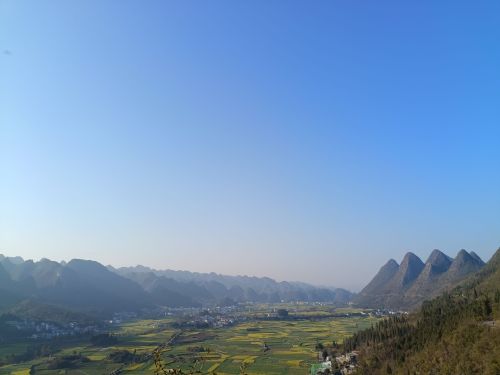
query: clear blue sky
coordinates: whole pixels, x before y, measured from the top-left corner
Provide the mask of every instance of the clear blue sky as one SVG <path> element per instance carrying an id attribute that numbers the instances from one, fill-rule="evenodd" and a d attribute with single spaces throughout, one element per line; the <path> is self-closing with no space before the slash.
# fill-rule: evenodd
<path id="1" fill-rule="evenodd" d="M 408 249 L 425 258 L 435 247 L 453 255 L 461 248 L 473 250 L 487 260 L 500 243 L 500 2 L 302 1 L 40 1 L 2 0 L 0 8 L 0 252 L 38 259 L 88 258 L 115 265 L 145 264 L 153 267 L 267 276 L 359 289 L 391 256 L 399 261 Z"/>

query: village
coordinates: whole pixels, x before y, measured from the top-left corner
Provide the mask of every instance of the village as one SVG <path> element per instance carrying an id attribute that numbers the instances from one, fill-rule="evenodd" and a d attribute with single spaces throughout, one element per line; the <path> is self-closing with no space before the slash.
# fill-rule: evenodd
<path id="1" fill-rule="evenodd" d="M 324 352 L 320 351 L 318 354 L 318 358 L 320 362 L 311 366 L 310 375 L 343 375 L 352 374 L 355 372 L 357 365 L 357 360 L 359 353 L 356 351 L 354 351 L 336 356 L 332 358 L 328 356 L 324 357 Z"/>
<path id="2" fill-rule="evenodd" d="M 51 322 L 37 321 L 25 319 L 23 320 L 13 320 L 5 322 L 6 326 L 17 331 L 26 332 L 26 338 L 37 340 L 44 340 L 58 337 L 67 336 L 85 335 L 97 333 L 101 329 L 96 325 L 83 325 L 76 322 L 72 322 L 65 324 L 56 324 Z"/>

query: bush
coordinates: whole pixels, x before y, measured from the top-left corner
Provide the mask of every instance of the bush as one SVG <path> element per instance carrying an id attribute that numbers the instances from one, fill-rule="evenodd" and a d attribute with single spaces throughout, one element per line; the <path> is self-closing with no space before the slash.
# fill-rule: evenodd
<path id="1" fill-rule="evenodd" d="M 117 337 L 114 335 L 107 333 L 103 334 L 99 334 L 91 337 L 90 341 L 93 346 L 111 346 L 115 345 L 118 341 Z"/>
<path id="2" fill-rule="evenodd" d="M 79 354 L 77 355 L 69 355 L 56 358 L 50 361 L 48 365 L 48 369 L 50 370 L 70 368 L 78 368 L 84 363 L 90 362 L 90 359 Z"/>

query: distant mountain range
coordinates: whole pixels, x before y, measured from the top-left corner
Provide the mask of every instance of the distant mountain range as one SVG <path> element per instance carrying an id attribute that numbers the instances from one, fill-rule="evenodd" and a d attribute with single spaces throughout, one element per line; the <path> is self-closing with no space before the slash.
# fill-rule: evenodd
<path id="1" fill-rule="evenodd" d="M 316 287 L 308 284 L 295 282 L 278 282 L 273 279 L 243 276 L 226 276 L 213 273 L 205 274 L 184 271 L 156 270 L 141 266 L 116 269 L 110 266 L 106 267 L 96 261 L 76 259 L 60 263 L 46 259 L 36 262 L 18 257 L 6 257 L 0 254 L 0 308 L 6 309 L 25 300 L 39 301 L 48 304 L 85 312 L 109 313 L 121 311 L 134 311 L 161 306 L 172 307 L 195 307 L 218 304 L 226 305 L 241 302 L 317 301 L 324 302 L 347 303 L 353 296 L 347 290 Z"/>
<path id="2" fill-rule="evenodd" d="M 367 286 L 353 299 L 358 306 L 377 308 L 381 307 L 398 309 L 403 308 L 414 308 L 420 305 L 424 300 L 433 298 L 444 291 L 452 289 L 468 276 L 482 268 L 485 264 L 477 254 L 464 250 L 460 250 L 454 259 L 438 250 L 433 250 L 425 263 L 417 256 L 410 252 L 405 255 L 400 265 L 393 259 L 389 260 L 379 271 Z"/>
<path id="3" fill-rule="evenodd" d="M 111 267 L 108 268 L 114 272 L 139 284 L 147 291 L 153 295 L 163 298 L 165 290 L 178 293 L 185 297 L 189 297 L 194 304 L 212 303 L 216 301 L 233 300 L 237 302 L 243 302 L 247 301 L 260 302 L 301 301 L 309 301 L 347 303 L 352 297 L 352 293 L 346 290 L 337 288 L 333 289 L 313 286 L 305 283 L 295 282 L 279 282 L 267 277 L 233 276 L 221 275 L 213 273 L 198 273 L 186 271 L 156 270 L 141 266 L 115 269 Z M 156 302 L 161 303 L 161 299 Z"/>
<path id="4" fill-rule="evenodd" d="M 460 251 L 454 259 L 435 249 L 424 264 L 414 253 L 407 253 L 399 265 L 393 258 L 385 264 L 366 287 L 357 296 L 344 289 L 319 287 L 299 282 L 279 282 L 267 277 L 233 276 L 185 271 L 157 270 L 142 266 L 117 268 L 106 266 L 94 261 L 77 259 L 61 263 L 45 259 L 36 262 L 18 257 L 6 257 L 0 254 L 0 309 L 9 308 L 23 301 L 29 300 L 78 311 L 109 314 L 120 311 L 136 311 L 158 307 L 197 307 L 213 305 L 228 305 L 240 302 L 274 302 L 287 301 L 330 302 L 342 304 L 352 301 L 358 306 L 376 308 L 410 309 L 419 306 L 422 301 L 438 295 L 445 290 L 449 290 L 470 275 L 483 267 L 484 263 L 474 252 Z"/>

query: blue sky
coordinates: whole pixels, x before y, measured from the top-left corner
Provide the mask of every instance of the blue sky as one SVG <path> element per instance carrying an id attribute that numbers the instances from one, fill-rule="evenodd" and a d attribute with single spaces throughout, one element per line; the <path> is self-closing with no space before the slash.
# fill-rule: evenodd
<path id="1" fill-rule="evenodd" d="M 235 2 L 231 1 L 41 1 L 3 0 L 0 5 L 0 252 L 38 259 L 44 256 L 53 259 L 88 258 L 115 265 L 145 264 L 153 267 L 267 276 L 357 289 L 366 283 L 389 257 L 399 261 L 408 249 L 424 258 L 436 247 L 452 255 L 464 247 L 487 259 L 500 244 L 500 68 L 500 2 L 438 2 L 268 1 Z"/>

